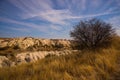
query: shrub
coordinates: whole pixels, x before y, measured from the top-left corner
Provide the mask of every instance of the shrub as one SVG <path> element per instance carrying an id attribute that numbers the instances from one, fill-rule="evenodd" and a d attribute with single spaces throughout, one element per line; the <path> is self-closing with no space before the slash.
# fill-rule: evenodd
<path id="1" fill-rule="evenodd" d="M 81 21 L 78 25 L 74 26 L 74 30 L 70 32 L 71 37 L 73 37 L 73 38 L 79 45 L 81 49 L 87 49 L 85 48 L 90 49 L 95 49 L 104 48 L 110 46 L 111 42 L 112 42 L 112 38 L 115 34 L 115 33 L 114 29 L 113 29 L 111 24 L 104 22 L 98 19 L 90 19 L 92 20 L 85 21 Z"/>

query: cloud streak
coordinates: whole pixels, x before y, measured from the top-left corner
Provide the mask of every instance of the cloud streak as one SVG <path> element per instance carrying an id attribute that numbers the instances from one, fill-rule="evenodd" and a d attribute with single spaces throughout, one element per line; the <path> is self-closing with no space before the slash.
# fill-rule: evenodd
<path id="1" fill-rule="evenodd" d="M 69 19 L 73 18 L 71 19 L 81 18 L 79 19 L 84 18 L 95 17 L 105 15 L 112 14 L 109 12 L 102 12 L 95 14 L 90 14 L 82 15 L 84 14 L 74 15 L 75 14 L 71 11 L 74 11 L 76 9 L 78 11 L 86 10 L 87 7 L 88 9 L 87 3 L 89 2 L 90 5 L 98 5 L 100 1 L 98 0 L 94 0 L 94 2 L 90 2 L 87 0 L 66 0 L 62 1 L 64 0 L 59 1 L 61 0 L 55 0 L 60 3 L 56 3 L 60 5 L 58 6 L 65 6 L 65 9 L 59 9 L 55 10 L 53 5 L 56 4 L 51 0 L 26 0 L 22 1 L 24 0 L 9 0 L 11 4 L 12 3 L 15 6 L 19 8 L 19 9 L 23 11 L 23 13 L 21 14 L 19 14 L 22 19 L 27 19 L 35 17 L 39 17 L 41 19 L 51 22 L 53 24 L 57 24 L 62 25 L 69 24 L 64 20 Z M 102 10 L 106 9 L 113 1 L 114 0 L 111 0 L 108 2 L 107 3 Z M 111 11 L 112 13 L 112 8 Z"/>
<path id="2" fill-rule="evenodd" d="M 42 32 L 47 32 L 47 27 L 43 26 L 40 26 L 33 23 L 27 23 L 19 21 L 6 18 L 0 18 L 0 22 L 10 23 L 19 25 L 29 27 L 27 28 L 31 28 L 35 29 L 33 28 L 37 29 Z"/>
<path id="3" fill-rule="evenodd" d="M 1 10 L 5 16 L 7 15 L 7 17 L 5 17 L 1 16 L 1 12 L 0 15 L 0 22 L 4 22 L 7 24 L 15 24 L 26 27 L 31 29 L 38 30 L 41 32 L 45 33 L 45 32 L 49 34 L 51 31 L 55 31 L 66 30 L 63 32 L 68 32 L 66 27 L 67 27 L 74 24 L 75 20 L 76 22 L 83 19 L 87 19 L 97 17 L 111 16 L 112 15 L 119 14 L 120 12 L 120 8 L 119 10 L 120 5 L 119 0 L 83 0 L 5 0 L 7 1 L 15 7 L 21 12 L 18 13 L 8 14 L 9 13 L 9 9 L 8 12 L 6 7 L 5 11 L 0 4 L 0 6 Z M 17 31 L 22 31 L 23 29 L 19 27 L 17 28 L 19 29 L 15 28 L 10 28 Z M 115 19 L 114 18 L 110 18 L 109 22 L 110 22 Z M 18 16 L 12 18 L 9 16 L 13 16 L 16 15 Z M 69 29 L 70 28 L 71 30 L 71 27 L 67 28 Z M 119 20 L 118 18 L 117 20 Z M 55 35 L 57 35 L 56 33 Z M 33 21 L 30 21 L 31 20 Z"/>
<path id="4" fill-rule="evenodd" d="M 66 9 L 57 9 L 57 10 L 53 8 L 53 4 L 54 5 L 52 1 L 52 0 L 26 0 L 22 1 L 24 0 L 10 0 L 11 3 L 23 11 L 22 15 L 21 13 L 20 16 L 23 19 L 27 19 L 37 17 L 41 18 L 39 19 L 44 21 L 45 21 L 45 20 L 50 22 L 52 24 L 56 24 L 63 25 L 70 24 L 65 21 L 68 19 L 79 19 L 86 18 L 95 17 L 99 16 L 112 14 L 116 12 L 111 12 L 113 11 L 112 7 L 110 10 L 109 8 L 109 11 L 105 10 L 107 11 L 91 14 L 82 15 L 84 14 L 75 15 L 71 10 L 74 10 L 76 7 L 76 9 L 80 9 L 79 11 L 85 10 L 87 7 L 87 5 L 86 5 L 88 1 L 86 0 L 66 0 L 62 1 L 64 0 L 59 1 L 57 0 L 59 3 L 59 5 L 64 6 L 66 5 Z M 107 8 L 111 3 L 112 2 L 114 1 L 112 0 L 110 0 L 104 8 Z M 95 1 L 95 2 L 91 4 L 95 4 L 98 5 L 98 2 L 100 1 L 96 0 Z M 89 3 L 91 3 L 90 1 Z"/>

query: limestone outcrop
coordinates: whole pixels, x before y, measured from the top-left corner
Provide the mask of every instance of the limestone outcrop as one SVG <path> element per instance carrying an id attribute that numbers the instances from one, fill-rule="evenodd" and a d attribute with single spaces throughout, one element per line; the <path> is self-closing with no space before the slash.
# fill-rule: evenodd
<path id="1" fill-rule="evenodd" d="M 70 48 L 71 46 L 71 41 L 70 40 L 58 39 L 41 39 L 37 38 L 39 39 L 30 37 L 26 37 L 24 38 L 10 38 L 6 39 L 8 38 L 4 39 L 0 39 L 0 49 L 5 49 L 10 48 L 24 50 L 28 50 L 26 49 L 31 50 L 48 50 L 55 49 L 66 48 Z"/>
<path id="2" fill-rule="evenodd" d="M 77 51 L 75 50 L 65 50 L 61 51 L 43 51 L 29 52 L 23 52 L 18 54 L 14 56 L 14 60 L 10 60 L 12 59 L 6 56 L 0 56 L 0 67 L 9 67 L 19 65 L 24 63 L 28 63 L 38 61 L 38 60 L 52 56 L 56 56 L 65 55 L 71 54 Z"/>
<path id="3" fill-rule="evenodd" d="M 9 66 L 13 66 L 18 65 L 24 63 L 34 62 L 38 60 L 52 55 L 52 56 L 56 56 L 65 55 L 73 53 L 74 50 L 71 49 L 72 42 L 71 40 L 59 39 L 46 39 L 36 38 L 28 37 L 25 37 L 21 38 L 0 38 L 0 67 Z"/>

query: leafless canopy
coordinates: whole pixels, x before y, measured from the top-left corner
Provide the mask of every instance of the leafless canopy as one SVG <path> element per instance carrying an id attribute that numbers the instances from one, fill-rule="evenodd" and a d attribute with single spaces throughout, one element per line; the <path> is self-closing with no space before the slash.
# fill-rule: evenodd
<path id="1" fill-rule="evenodd" d="M 79 43 L 79 47 L 84 48 L 93 49 L 106 47 L 110 46 L 113 35 L 115 35 L 115 33 L 114 29 L 113 29 L 111 24 L 107 23 L 97 19 L 90 19 L 92 20 L 85 21 L 81 21 L 78 25 L 74 26 L 74 30 L 70 32 L 71 37 L 73 37 L 73 38 L 77 43 L 78 45 Z"/>

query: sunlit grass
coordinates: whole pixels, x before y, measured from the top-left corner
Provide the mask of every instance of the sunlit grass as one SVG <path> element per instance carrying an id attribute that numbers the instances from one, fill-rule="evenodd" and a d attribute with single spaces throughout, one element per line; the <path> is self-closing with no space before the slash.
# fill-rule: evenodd
<path id="1" fill-rule="evenodd" d="M 14 67 L 8 68 L 4 68 L 0 69 L 0 80 L 114 80 L 118 78 L 120 78 L 120 76 L 118 76 L 120 72 L 118 68 L 120 66 L 117 62 L 118 57 L 120 57 L 119 51 L 118 51 L 114 49 L 105 49 L 101 51 L 97 53 L 98 52 L 92 52 L 88 51 L 79 53 L 74 53 L 69 55 L 63 56 L 57 57 L 59 56 L 54 56 L 46 57 L 46 58 L 41 60 L 34 63 L 25 64 Z"/>
<path id="2" fill-rule="evenodd" d="M 77 52 L 72 54 L 61 56 L 49 56 L 34 63 L 25 64 L 19 65 L 15 67 L 5 68 L 1 68 L 0 71 L 0 80 L 120 80 L 120 50 L 117 48 L 120 48 L 119 45 L 119 41 L 115 42 L 111 48 L 107 49 L 102 49 L 99 51 L 87 51 L 89 50 Z"/>

